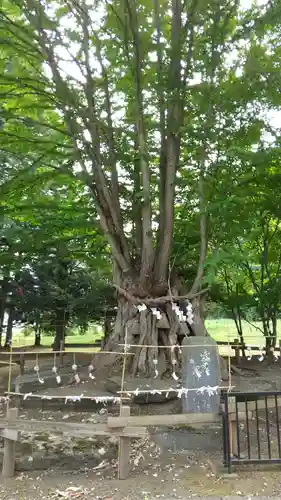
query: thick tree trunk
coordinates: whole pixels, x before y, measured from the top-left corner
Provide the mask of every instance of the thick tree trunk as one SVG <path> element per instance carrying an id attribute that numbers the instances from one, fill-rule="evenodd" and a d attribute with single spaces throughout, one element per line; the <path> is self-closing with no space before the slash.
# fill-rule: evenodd
<path id="1" fill-rule="evenodd" d="M 64 342 L 65 336 L 65 320 L 66 322 L 65 315 L 65 309 L 58 309 L 56 315 L 56 330 L 55 337 L 53 345 L 53 350 L 55 351 L 59 351 L 61 346 L 61 342 Z"/>
<path id="2" fill-rule="evenodd" d="M 191 326 L 192 332 L 194 336 L 204 336 L 208 335 L 205 325 L 204 311 L 205 307 L 205 300 L 204 296 L 200 297 L 201 296 L 197 296 L 192 302 L 193 309 L 194 319 L 193 325 Z"/>
<path id="3" fill-rule="evenodd" d="M 166 356 L 165 363 L 161 363 L 161 375 L 166 371 L 172 368 L 171 359 L 171 349 L 163 350 L 163 346 L 176 345 L 179 339 L 177 334 L 180 330 L 180 325 L 177 320 L 170 304 L 168 304 L 161 308 L 161 319 L 158 319 L 150 308 L 139 311 L 134 305 L 124 301 L 120 301 L 113 337 L 111 341 L 111 348 L 115 343 L 115 348 L 119 348 L 120 352 L 124 351 L 125 345 L 129 346 L 127 350 L 134 353 L 134 357 L 128 357 L 126 361 L 127 369 L 135 375 L 148 376 L 155 376 L 155 361 L 163 360 L 163 355 Z"/>
<path id="4" fill-rule="evenodd" d="M 273 314 L 271 319 L 272 323 L 272 347 L 276 348 L 277 336 L 277 318 L 275 314 Z"/>
<path id="5" fill-rule="evenodd" d="M 4 324 L 5 308 L 5 300 L 4 298 L 0 298 L 0 347 L 2 346 L 2 342 L 3 328 Z"/>
<path id="6" fill-rule="evenodd" d="M 274 350 L 276 346 L 277 336 L 277 319 L 275 315 L 276 314 L 272 314 L 271 318 L 266 318 L 266 321 L 262 322 L 264 326 L 266 322 L 266 343 L 265 341 L 266 349 L 266 355 L 269 363 L 273 362 L 274 360 Z"/>
<path id="7" fill-rule="evenodd" d="M 7 294 L 8 278 L 4 277 L 2 281 L 1 287 L 0 290 L 0 346 L 2 346 L 2 340 L 4 324 L 5 313 L 6 305 Z"/>
<path id="8" fill-rule="evenodd" d="M 126 360 L 126 368 L 135 375 L 148 376 L 154 376 L 157 370 L 160 376 L 167 372 L 175 372 L 180 371 L 180 351 L 178 347 L 170 348 L 181 344 L 183 337 L 191 335 L 206 335 L 202 308 L 203 304 L 202 300 L 195 300 L 196 306 L 194 310 L 194 324 L 190 325 L 186 319 L 187 313 L 186 308 L 188 300 L 173 296 L 172 300 L 168 297 L 157 297 L 149 295 L 144 299 L 126 290 L 120 298 L 117 316 L 114 330 L 106 346 L 110 350 L 118 350 L 123 353 L 127 344 L 127 351 L 133 352 L 134 356 L 128 356 Z M 136 290 L 137 286 L 131 289 Z"/>
<path id="9" fill-rule="evenodd" d="M 109 339 L 112 332 L 112 330 L 113 320 L 111 316 L 107 316 L 107 314 L 104 319 L 104 336 L 102 344 L 102 346 L 105 346 L 107 344 L 108 340 Z"/>
<path id="10" fill-rule="evenodd" d="M 12 344 L 13 324 L 14 314 L 14 310 L 12 306 L 11 308 L 10 306 L 8 319 L 6 332 L 5 347 L 10 347 Z"/>
<path id="11" fill-rule="evenodd" d="M 35 334 L 35 339 L 34 346 L 36 347 L 41 345 L 41 329 L 39 325 L 36 325 Z"/>
<path id="12" fill-rule="evenodd" d="M 35 339 L 34 346 L 37 347 L 41 345 L 41 332 L 40 317 L 40 313 L 35 315 Z"/>
<path id="13" fill-rule="evenodd" d="M 34 345 L 35 347 L 39 347 L 41 344 L 41 331 L 39 330 L 35 332 L 35 340 Z"/>

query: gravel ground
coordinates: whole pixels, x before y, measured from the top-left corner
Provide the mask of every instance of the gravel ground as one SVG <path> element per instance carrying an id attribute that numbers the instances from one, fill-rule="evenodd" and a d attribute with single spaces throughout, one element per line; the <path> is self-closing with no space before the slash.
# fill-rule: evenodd
<path id="1" fill-rule="evenodd" d="M 219 499 L 234 500 L 256 498 L 262 500 L 281 498 L 280 490 L 280 467 L 242 468 L 237 469 L 237 473 L 227 477 L 222 471 L 217 472 L 212 465 L 221 463 L 222 457 L 221 429 L 209 429 L 207 434 L 199 432 L 193 433 L 184 429 L 166 430 L 160 427 L 150 440 L 136 441 L 132 448 L 132 470 L 129 478 L 124 481 L 117 481 L 117 443 L 96 438 L 85 440 L 75 440 L 68 436 L 63 437 L 51 434 L 47 436 L 23 433 L 19 444 L 16 478 L 4 481 L 0 476 L 0 500 L 72 500 L 151 500 L 198 499 L 215 500 Z M 104 413 L 72 414 L 66 407 L 64 412 L 45 412 L 37 411 L 21 412 L 20 418 L 43 418 L 48 420 L 85 421 L 93 422 L 105 417 Z M 244 384 L 242 389 L 274 389 L 279 376 L 280 368 L 275 367 L 258 377 L 240 377 L 239 382 Z M 159 413 L 158 405 L 136 408 L 141 413 Z M 165 413 L 173 413 L 174 409 L 167 403 L 160 409 Z M 234 385 L 238 385 L 238 380 L 233 377 Z M 0 442 L 0 461 L 2 451 Z"/>
<path id="2" fill-rule="evenodd" d="M 184 429 L 166 429 L 160 428 L 150 439 L 134 441 L 131 454 L 132 470 L 128 479 L 124 481 L 117 481 L 117 443 L 113 440 L 106 440 L 95 437 L 85 440 L 74 440 L 69 436 L 22 434 L 18 452 L 17 467 L 17 474 L 15 478 L 3 481 L 0 477 L 0 500 L 58 500 L 62 499 L 95 500 L 141 500 L 203 498 L 215 499 L 226 498 L 232 494 L 237 496 L 230 498 L 272 498 L 280 493 L 280 466 L 262 467 L 259 471 L 257 468 L 241 467 L 231 476 L 226 475 L 224 470 L 212 467 L 221 463 L 222 457 L 221 429 L 208 429 L 204 432 L 194 432 Z M 52 412 L 37 412 L 36 419 L 43 417 L 48 420 L 73 420 L 94 421 L 102 415 Z M 20 418 L 25 419 L 29 413 L 22 412 Z M 258 495 L 269 495 L 262 497 Z"/>
<path id="3" fill-rule="evenodd" d="M 243 493 L 237 490 L 238 485 L 242 487 L 240 480 L 234 482 L 231 479 L 228 483 L 224 481 L 220 488 L 215 488 L 220 490 L 216 496 L 212 493 L 211 482 L 208 480 L 210 496 L 208 496 L 206 485 L 199 481 L 191 487 L 186 489 L 184 484 L 174 488 L 175 484 L 171 483 L 160 484 L 146 477 L 146 483 L 143 477 L 134 478 L 126 481 L 111 480 L 111 481 L 90 477 L 91 475 L 86 479 L 81 477 L 76 479 L 70 477 L 68 481 L 58 477 L 41 479 L 21 477 L 17 479 L 5 481 L 5 483 L 0 484 L 0 500 L 60 500 L 65 499 L 69 500 L 73 499 L 84 500 L 154 500 L 158 499 L 169 500 L 201 499 L 212 500 L 224 499 L 229 500 L 251 499 L 264 500 L 278 498 L 276 495 L 279 487 L 275 490 L 274 496 L 260 496 L 259 488 L 255 487 L 252 480 L 252 494 L 248 486 Z M 233 496 L 224 495 L 222 491 L 232 492 L 237 494 Z"/>
<path id="4" fill-rule="evenodd" d="M 128 480 L 118 481 L 116 463 L 113 461 L 99 471 L 88 470 L 83 473 L 79 470 L 66 470 L 57 468 L 18 474 L 15 478 L 7 480 L 0 479 L 0 500 L 59 500 L 63 499 L 94 500 L 151 500 L 162 499 L 166 500 L 206 498 L 210 500 L 221 499 L 238 500 L 242 498 L 249 498 L 265 499 L 277 497 L 280 491 L 280 467 L 272 467 L 267 470 L 245 470 L 228 476 L 220 471 L 217 475 L 212 473 L 208 465 L 195 456 L 191 457 L 182 454 L 174 455 L 153 456 L 150 460 L 147 451 L 143 450 L 146 455 L 140 464 L 133 467 Z"/>

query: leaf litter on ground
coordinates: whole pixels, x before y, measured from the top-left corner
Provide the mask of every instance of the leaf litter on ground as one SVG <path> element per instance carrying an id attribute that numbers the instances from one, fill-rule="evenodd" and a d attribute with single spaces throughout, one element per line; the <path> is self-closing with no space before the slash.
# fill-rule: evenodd
<path id="1" fill-rule="evenodd" d="M 55 498 L 62 498 L 69 499 L 78 498 L 82 498 L 82 494 L 83 496 L 88 494 L 88 490 L 81 487 L 77 487 L 71 486 L 72 487 L 68 487 L 66 490 L 62 491 L 57 489 L 55 492 Z"/>

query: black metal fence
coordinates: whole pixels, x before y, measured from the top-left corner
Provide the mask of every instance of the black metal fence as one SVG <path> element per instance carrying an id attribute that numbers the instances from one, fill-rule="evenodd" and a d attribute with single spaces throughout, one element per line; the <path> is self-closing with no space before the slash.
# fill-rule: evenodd
<path id="1" fill-rule="evenodd" d="M 232 469 L 232 465 L 247 464 L 274 464 L 281 463 L 281 443 L 280 430 L 281 424 L 280 420 L 281 412 L 281 391 L 272 391 L 268 392 L 253 392 L 249 393 L 235 392 L 227 392 L 222 395 L 223 403 L 223 442 L 224 464 L 228 469 L 229 473 Z"/>

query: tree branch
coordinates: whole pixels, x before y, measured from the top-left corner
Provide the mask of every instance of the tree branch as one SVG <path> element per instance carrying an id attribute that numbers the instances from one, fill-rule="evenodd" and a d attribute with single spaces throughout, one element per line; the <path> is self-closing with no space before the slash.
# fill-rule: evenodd
<path id="1" fill-rule="evenodd" d="M 120 214 L 120 210 L 118 190 L 118 182 L 116 162 L 112 119 L 111 112 L 111 106 L 107 76 L 102 60 L 99 41 L 97 45 L 98 58 L 103 72 L 105 89 L 105 105 L 108 117 L 108 135 L 110 160 L 111 177 L 113 181 L 109 189 L 107 185 L 107 181 L 103 170 L 101 166 L 100 143 L 100 136 L 95 101 L 95 90 L 90 63 L 89 28 L 90 18 L 88 14 L 86 5 L 83 5 L 83 21 L 82 25 L 83 35 L 83 50 L 85 58 L 86 76 L 85 93 L 90 113 L 88 121 L 88 127 L 90 132 L 94 157 L 93 173 L 95 180 L 95 187 L 94 191 L 98 194 L 99 200 L 99 206 L 103 213 L 103 223 L 107 223 L 108 227 L 107 234 L 113 235 L 115 231 L 118 236 L 120 245 L 120 249 L 124 254 L 125 260 L 129 266 L 130 260 L 129 250 L 123 230 Z M 110 218 L 112 219 L 112 226 L 109 232 Z M 118 260 L 121 260 L 119 255 Z"/>
<path id="2" fill-rule="evenodd" d="M 135 0 L 126 0 L 126 4 L 129 17 L 129 23 L 133 38 L 135 55 L 135 73 L 136 95 L 136 118 L 137 136 L 140 159 L 140 165 L 142 185 L 142 193 L 143 197 L 142 206 L 142 246 L 141 269 L 141 277 L 146 280 L 152 271 L 154 260 L 153 235 L 152 230 L 152 216 L 151 201 L 150 182 L 151 178 L 150 171 L 148 154 L 146 144 L 146 136 L 143 105 L 142 70 L 141 53 L 141 43 L 139 31 L 137 10 Z"/>
<path id="3" fill-rule="evenodd" d="M 105 217 L 102 209 L 97 199 L 96 204 L 100 219 L 100 224 L 103 231 L 111 247 L 113 256 L 114 259 L 124 274 L 128 273 L 131 269 L 130 265 L 125 258 L 123 254 L 119 243 L 113 228 L 110 226 L 109 222 Z"/>
<path id="4" fill-rule="evenodd" d="M 135 145 L 134 149 L 135 153 L 134 162 L 133 178 L 134 184 L 134 194 L 135 194 L 132 206 L 132 217 L 135 227 L 134 227 L 136 247 L 136 256 L 139 264 L 141 262 L 142 240 L 142 227 L 141 206 L 140 193 L 141 189 L 140 172 L 140 161 L 138 155 L 136 154 L 137 148 L 136 139 L 135 141 Z"/>
<path id="5" fill-rule="evenodd" d="M 192 293 L 198 291 L 201 287 L 204 274 L 204 267 L 208 246 L 208 229 L 207 225 L 208 221 L 207 208 L 207 202 L 205 194 L 205 185 L 206 163 L 208 152 L 207 150 L 210 139 L 214 107 L 214 102 L 212 94 L 214 83 L 216 70 L 220 60 L 217 48 L 220 42 L 216 42 L 218 26 L 221 19 L 221 10 L 220 5 L 218 2 L 217 9 L 214 14 L 214 19 L 212 36 L 211 41 L 211 53 L 210 70 L 206 75 L 209 85 L 206 98 L 208 102 L 205 124 L 205 129 L 202 143 L 201 154 L 201 159 L 199 165 L 199 181 L 198 185 L 200 214 L 200 253 L 196 276 L 191 289 Z M 225 17 L 222 29 L 222 35 L 224 32 L 224 28 L 227 24 L 230 14 Z"/>
<path id="6" fill-rule="evenodd" d="M 111 175 L 111 182 L 113 198 L 118 219 L 119 219 L 119 224 L 121 224 L 121 217 L 119 197 L 119 188 L 117 168 L 116 150 L 116 146 L 114 134 L 111 105 L 108 76 L 107 71 L 103 62 L 101 51 L 100 41 L 98 37 L 96 37 L 97 57 L 102 70 L 103 82 L 105 97 L 105 107 L 107 115 L 107 130 L 108 134 L 107 138 L 109 154 L 109 158 Z"/>
<path id="7" fill-rule="evenodd" d="M 52 72 L 57 94 L 60 100 L 60 106 L 64 114 L 65 121 L 72 140 L 75 153 L 85 174 L 88 175 L 88 184 L 96 200 L 100 217 L 101 225 L 107 236 L 112 247 L 113 254 L 121 268 L 123 272 L 127 272 L 130 267 L 130 262 L 129 251 L 126 251 L 126 243 L 124 234 L 120 225 L 112 199 L 112 193 L 108 187 L 104 172 L 101 165 L 100 146 L 100 138 L 98 128 L 98 123 L 94 99 L 94 89 L 89 56 L 89 44 L 88 19 L 86 12 L 83 18 L 83 38 L 82 42 L 85 59 L 86 75 L 85 94 L 90 115 L 88 120 L 84 118 L 88 116 L 86 108 L 82 105 L 61 76 L 56 59 L 52 43 L 47 36 L 45 31 L 42 27 L 46 15 L 42 6 L 33 0 L 27 0 L 29 6 L 36 11 L 34 19 L 32 13 L 30 21 L 34 23 L 37 29 L 39 36 L 39 42 L 43 51 L 46 55 Z M 94 182 L 90 182 L 90 177 L 87 170 L 84 157 L 80 147 L 78 145 L 79 140 L 81 141 L 87 154 L 93 165 L 93 172 Z M 83 127 L 79 124 L 73 111 L 73 109 L 80 112 L 80 116 L 83 120 L 89 131 L 91 136 L 91 144 L 85 140 Z M 59 32 L 57 37 L 60 38 Z"/>
<path id="8" fill-rule="evenodd" d="M 157 307 L 157 305 L 163 305 L 167 303 L 175 301 L 176 302 L 180 300 L 189 299 L 193 299 L 198 296 L 202 295 L 208 292 L 208 288 L 202 290 L 194 294 L 190 293 L 182 296 L 173 296 L 171 295 L 155 298 L 139 299 L 133 296 L 125 290 L 118 285 L 113 285 L 117 292 L 125 298 L 130 302 L 134 304 L 139 305 L 144 304 L 149 307 Z"/>
<path id="9" fill-rule="evenodd" d="M 186 99 L 187 81 L 190 74 L 194 43 L 194 31 L 195 25 L 194 18 L 199 0 L 193 0 L 190 9 L 187 13 L 187 18 L 185 26 L 185 30 L 188 35 L 189 30 L 188 43 L 187 52 L 186 63 L 183 80 L 183 90 L 184 100 Z"/>
<path id="10" fill-rule="evenodd" d="M 163 217 L 159 222 L 159 232 L 162 236 L 161 241 L 159 238 L 159 245 L 156 264 L 156 275 L 158 283 L 164 283 L 167 279 L 169 260 L 172 246 L 174 211 L 174 200 L 176 173 L 179 159 L 180 149 L 180 134 L 182 110 L 181 91 L 181 66 L 182 46 L 181 42 L 182 38 L 182 9 L 181 0 L 172 0 L 172 23 L 171 46 L 171 56 L 168 82 L 169 94 L 167 125 L 166 156 L 165 183 L 165 195 L 163 198 L 164 206 L 162 210 Z"/>
<path id="11" fill-rule="evenodd" d="M 161 24 L 159 4 L 159 0 L 154 0 L 154 21 L 156 30 L 157 56 L 157 83 L 159 115 L 159 126 L 161 139 L 160 146 L 159 171 L 159 229 L 157 235 L 157 248 L 159 248 L 160 243 L 163 241 L 165 228 L 163 222 L 165 219 L 165 194 L 166 172 L 166 108 L 163 81 L 163 53 L 161 43 Z"/>
<path id="12" fill-rule="evenodd" d="M 30 41 L 31 37 L 31 34 L 27 28 L 23 25 L 17 23 L 12 19 L 1 9 L 0 11 L 0 15 L 2 18 L 2 22 L 5 27 L 15 36 L 15 38 L 19 40 L 31 49 L 31 53 L 33 58 L 40 57 L 40 58 L 44 57 L 36 45 Z M 12 43 L 8 40 L 6 40 L 5 43 Z M 10 28 L 15 28 L 15 32 Z M 21 36 L 21 32 L 26 36 Z M 34 32 L 33 36 L 36 40 Z"/>
<path id="13" fill-rule="evenodd" d="M 208 244 L 207 235 L 207 213 L 206 213 L 204 185 L 205 182 L 203 169 L 201 167 L 199 177 L 199 193 L 200 215 L 200 250 L 199 259 L 196 276 L 192 286 L 191 291 L 193 293 L 197 292 L 200 288 L 203 279 L 204 273 L 204 268 L 207 251 Z"/>

